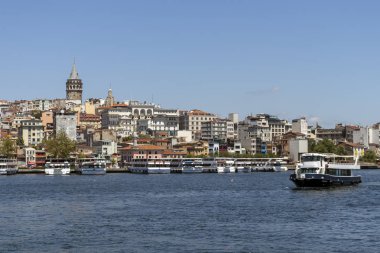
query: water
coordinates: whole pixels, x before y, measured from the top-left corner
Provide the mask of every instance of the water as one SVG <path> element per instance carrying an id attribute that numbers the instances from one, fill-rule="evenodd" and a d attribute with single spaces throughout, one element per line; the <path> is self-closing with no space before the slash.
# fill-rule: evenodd
<path id="1" fill-rule="evenodd" d="M 312 252 L 380 252 L 380 171 L 362 170 L 363 183 L 359 186 L 326 190 L 295 190 L 288 178 L 290 173 L 215 174 L 173 175 L 152 175 L 108 174 L 104 176 L 61 176 L 27 175 L 5 176 L 0 177 L 0 252 L 31 252 Z"/>

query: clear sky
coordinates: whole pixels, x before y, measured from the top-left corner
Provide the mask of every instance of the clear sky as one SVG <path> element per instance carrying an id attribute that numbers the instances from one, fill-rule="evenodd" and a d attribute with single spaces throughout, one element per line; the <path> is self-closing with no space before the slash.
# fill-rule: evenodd
<path id="1" fill-rule="evenodd" d="M 1 86 L 0 99 L 65 98 L 65 85 L 75 56 L 78 72 L 84 83 L 84 98 L 105 97 L 110 84 L 117 100 L 134 99 L 144 101 L 153 101 L 167 108 L 189 109 L 198 108 L 224 116 L 231 112 L 237 112 L 242 117 L 251 113 L 271 113 L 287 120 L 306 115 L 311 121 L 316 120 L 323 126 L 330 126 L 340 122 L 366 125 L 380 121 L 379 105 L 380 83 L 380 1 L 320 0 L 316 1 L 294 0 L 239 0 L 202 0 L 180 1 L 171 0 L 101 1 L 16 0 L 0 2 L 0 78 Z"/>

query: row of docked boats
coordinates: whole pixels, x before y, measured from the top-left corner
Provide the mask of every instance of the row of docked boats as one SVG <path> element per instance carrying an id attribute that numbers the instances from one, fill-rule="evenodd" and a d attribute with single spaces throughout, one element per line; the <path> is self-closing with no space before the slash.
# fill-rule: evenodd
<path id="1" fill-rule="evenodd" d="M 192 159 L 134 159 L 130 162 L 125 164 L 129 173 L 135 173 L 145 174 L 190 173 L 224 173 L 247 172 L 272 172 L 287 171 L 284 161 L 276 159 L 263 160 L 245 159 L 211 158 L 194 158 Z M 67 160 L 57 159 L 52 159 L 46 162 L 44 170 L 46 175 L 70 175 L 73 166 L 75 173 L 83 175 L 104 175 L 107 171 L 107 163 L 105 159 L 90 158 L 92 159 L 85 159 L 77 160 L 72 167 Z M 17 161 L 8 159 L 0 162 L 0 174 L 12 175 L 18 172 Z"/>
<path id="2" fill-rule="evenodd" d="M 270 171 L 274 172 L 287 171 L 287 167 L 283 165 L 286 163 L 281 160 L 270 159 L 264 162 L 263 161 L 259 162 L 255 160 L 249 159 L 242 160 L 221 158 L 212 158 L 198 159 L 134 159 L 128 163 L 126 165 L 130 173 L 149 174 L 157 174 L 180 173 L 222 173 L 249 172 Z"/>
<path id="3" fill-rule="evenodd" d="M 206 158 L 203 159 L 134 159 L 127 165 L 128 171 L 132 173 L 151 174 L 185 173 L 228 173 L 243 172 L 266 171 L 287 171 L 283 161 L 278 159 L 270 159 L 265 162 L 249 159 Z M 291 174 L 289 179 L 298 187 L 323 187 L 353 185 L 358 185 L 362 181 L 360 175 L 354 175 L 353 171 L 360 169 L 357 157 L 352 163 L 346 158 L 353 158 L 349 156 L 338 156 L 331 154 L 308 153 L 301 156 L 301 162 L 297 165 L 293 174 Z M 106 174 L 107 168 L 106 160 L 102 159 L 83 159 L 75 162 L 75 172 L 82 175 L 102 175 Z M 69 175 L 71 172 L 70 162 L 64 160 L 58 161 L 50 160 L 45 165 L 45 175 Z M 0 158 L 0 175 L 11 175 L 18 173 L 17 161 L 13 159 Z"/>
<path id="4" fill-rule="evenodd" d="M 107 165 L 106 160 L 102 159 L 82 159 L 75 163 L 75 173 L 83 175 L 106 175 Z M 48 161 L 45 165 L 45 175 L 69 175 L 71 172 L 71 167 L 69 161 Z"/>
<path id="5" fill-rule="evenodd" d="M 107 166 L 106 160 L 102 159 L 87 159 L 85 160 L 81 160 L 75 163 L 75 173 L 83 175 L 102 175 L 106 174 Z M 47 162 L 46 163 L 44 169 L 45 175 L 69 175 L 71 172 L 71 166 L 69 162 L 65 160 L 52 160 Z M 17 162 L 15 159 L 4 158 L 0 158 L 0 175 L 12 175 L 18 173 L 18 169 Z"/>

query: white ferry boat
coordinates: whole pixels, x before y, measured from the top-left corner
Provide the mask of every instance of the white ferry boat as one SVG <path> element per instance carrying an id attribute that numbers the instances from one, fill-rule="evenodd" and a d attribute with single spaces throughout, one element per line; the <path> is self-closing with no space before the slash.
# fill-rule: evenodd
<path id="1" fill-rule="evenodd" d="M 352 171 L 360 169 L 360 167 L 357 163 L 359 158 L 355 158 L 355 163 L 347 163 L 346 161 L 336 162 L 340 158 L 353 158 L 349 156 L 345 156 L 327 155 L 315 153 L 309 153 L 301 155 L 301 162 L 295 170 L 295 173 L 290 176 L 290 180 L 294 182 L 297 187 L 325 187 L 334 186 L 355 185 L 361 183 L 361 176 L 356 176 L 352 175 Z"/>
<path id="2" fill-rule="evenodd" d="M 16 174 L 18 171 L 17 161 L 15 159 L 1 158 L 0 159 L 0 175 L 9 175 Z"/>
<path id="3" fill-rule="evenodd" d="M 45 165 L 45 174 L 48 175 L 69 175 L 70 173 L 70 165 L 68 161 L 59 162 L 55 162 L 47 161 Z"/>
<path id="4" fill-rule="evenodd" d="M 264 162 L 257 163 L 253 168 L 252 170 L 254 171 L 263 172 L 283 172 L 288 170 L 289 169 L 285 166 L 285 162 L 283 160 L 271 158 L 266 158 L 268 159 Z"/>
<path id="5" fill-rule="evenodd" d="M 143 159 L 133 159 L 128 168 L 128 171 L 132 173 L 147 174 L 169 174 L 171 169 L 171 164 L 170 160 L 164 159 L 147 159 L 149 160 Z"/>
<path id="6" fill-rule="evenodd" d="M 241 160 L 236 160 L 235 162 L 236 172 L 240 172 L 247 173 L 251 171 L 251 163 L 250 161 L 246 159 L 243 160 L 239 159 Z"/>
<path id="7" fill-rule="evenodd" d="M 235 173 L 236 171 L 235 164 L 234 160 L 224 159 L 218 159 L 217 162 L 217 172 L 220 173 Z"/>
<path id="8" fill-rule="evenodd" d="M 187 173 L 202 173 L 203 171 L 203 165 L 202 160 L 183 160 L 181 164 L 181 172 L 186 174 Z"/>
<path id="9" fill-rule="evenodd" d="M 76 170 L 77 173 L 83 175 L 105 175 L 106 173 L 106 161 L 103 159 L 91 159 L 87 160 L 79 161 L 79 164 L 77 169 Z"/>
<path id="10" fill-rule="evenodd" d="M 275 160 L 273 163 L 273 170 L 276 172 L 283 172 L 288 171 L 288 169 L 285 165 L 285 162 L 281 160 Z"/>
<path id="11" fill-rule="evenodd" d="M 216 173 L 217 171 L 217 166 L 218 166 L 217 162 L 215 158 L 206 158 L 202 159 L 202 169 L 204 173 Z"/>

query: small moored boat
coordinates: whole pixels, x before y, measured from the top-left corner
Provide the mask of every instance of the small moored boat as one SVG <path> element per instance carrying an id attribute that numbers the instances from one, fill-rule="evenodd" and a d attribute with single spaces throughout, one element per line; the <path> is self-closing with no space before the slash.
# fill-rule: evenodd
<path id="1" fill-rule="evenodd" d="M 132 173 L 147 174 L 169 174 L 171 169 L 170 164 L 171 166 L 170 160 L 162 159 L 147 159 L 149 160 L 143 159 L 133 159 L 131 162 L 129 168 L 128 166 L 128 171 Z"/>
<path id="2" fill-rule="evenodd" d="M 234 160 L 221 159 L 219 160 L 218 158 L 217 163 L 217 172 L 220 173 L 235 173 L 236 171 L 235 164 Z"/>
<path id="3" fill-rule="evenodd" d="M 1 158 L 0 159 L 0 175 L 12 175 L 17 173 L 18 171 L 17 161 L 15 159 Z"/>
<path id="4" fill-rule="evenodd" d="M 89 160 L 80 162 L 78 167 L 76 170 L 77 173 L 83 175 L 105 175 L 106 173 L 106 161 L 103 159 L 91 159 Z"/>
<path id="5" fill-rule="evenodd" d="M 57 161 L 59 162 L 47 161 L 45 165 L 45 174 L 48 175 L 69 175 L 70 173 L 70 165 L 68 161 Z"/>

